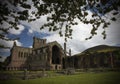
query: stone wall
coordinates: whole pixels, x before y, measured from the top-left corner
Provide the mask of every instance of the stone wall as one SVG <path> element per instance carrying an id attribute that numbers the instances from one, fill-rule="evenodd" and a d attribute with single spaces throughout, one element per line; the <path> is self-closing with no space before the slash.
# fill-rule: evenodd
<path id="1" fill-rule="evenodd" d="M 32 49 L 31 48 L 27 48 L 16 46 L 14 46 L 11 51 L 10 60 L 10 61 L 6 69 L 9 70 L 22 70 L 26 68 L 27 67 L 26 63 L 27 57 L 28 59 L 31 53 L 32 53 Z"/>
<path id="2" fill-rule="evenodd" d="M 62 57 L 64 56 L 63 51 L 60 45 L 56 42 L 52 42 L 50 43 L 49 43 L 44 46 L 40 48 L 38 48 L 33 50 L 33 54 L 31 56 L 32 60 L 30 64 L 31 66 L 32 71 L 33 69 L 36 70 L 40 70 L 44 69 L 49 70 L 61 70 L 62 68 Z"/>
<path id="3" fill-rule="evenodd" d="M 118 58 L 119 56 L 117 55 L 120 55 L 116 53 L 120 51 L 114 51 L 112 52 L 108 52 L 102 53 L 104 52 L 99 53 L 95 53 L 86 55 L 78 55 L 70 57 L 67 57 L 66 60 L 67 64 L 66 62 L 66 67 L 69 68 L 69 67 L 78 69 L 93 68 L 115 68 L 120 67 L 120 58 Z"/>

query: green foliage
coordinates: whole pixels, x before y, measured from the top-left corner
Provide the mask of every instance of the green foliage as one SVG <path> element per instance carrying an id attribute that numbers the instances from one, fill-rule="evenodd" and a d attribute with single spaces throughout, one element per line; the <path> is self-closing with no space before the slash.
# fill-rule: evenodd
<path id="1" fill-rule="evenodd" d="M 28 9 L 32 9 L 31 8 L 30 4 L 21 3 L 21 7 Z"/>
<path id="2" fill-rule="evenodd" d="M 116 18 L 114 17 L 111 18 L 112 21 L 116 21 Z"/>
<path id="3" fill-rule="evenodd" d="M 65 41 L 67 41 L 68 38 L 72 38 L 72 33 L 73 29 L 71 27 L 75 25 L 78 25 L 79 22 L 74 21 L 77 19 L 84 23 L 85 24 L 89 24 L 93 25 L 93 29 L 91 31 L 91 36 L 85 39 L 90 39 L 95 35 L 97 34 L 96 30 L 97 31 L 101 24 L 104 24 L 103 28 L 104 30 L 102 34 L 104 39 L 106 38 L 106 32 L 105 28 L 109 26 L 111 24 L 108 22 L 103 18 L 102 18 L 105 14 L 110 12 L 110 11 L 114 10 L 116 11 L 112 14 L 114 15 L 118 15 L 119 14 L 119 10 L 118 9 L 120 1 L 118 0 L 116 0 L 112 3 L 111 3 L 110 7 L 106 7 L 103 9 L 103 5 L 104 6 L 110 1 L 108 0 L 99 0 L 101 1 L 99 4 L 98 1 L 96 3 L 95 0 L 88 0 L 88 4 L 86 1 L 86 0 L 49 0 L 30 0 L 32 3 L 32 4 L 28 3 L 29 0 L 0 0 L 0 32 L 2 32 L 1 36 L 0 34 L 0 39 L 2 39 L 6 40 L 4 36 L 7 34 L 8 34 L 8 30 L 11 28 L 20 29 L 16 26 L 22 21 L 27 21 L 29 22 L 34 21 L 38 19 L 40 19 L 41 16 L 48 15 L 47 17 L 47 21 L 45 24 L 44 23 L 40 29 L 49 28 L 49 31 L 58 31 L 60 35 L 65 37 Z M 88 14 L 89 16 L 88 10 L 92 10 L 93 14 L 92 13 L 92 17 L 89 21 L 87 18 Z M 32 7 L 33 4 L 33 7 L 36 11 L 29 12 L 29 11 Z M 9 25 L 9 26 L 5 28 L 3 25 L 4 23 L 8 23 Z M 113 21 L 116 21 L 116 19 L 114 18 L 109 18 Z M 62 30 L 64 27 L 65 33 L 62 33 Z M 100 5 L 102 2 L 102 5 Z M 11 17 L 12 19 L 12 20 L 10 19 Z M 19 8 L 21 7 L 22 9 Z M 9 37 L 8 39 L 10 39 Z M 96 10 L 98 11 L 95 11 Z"/>

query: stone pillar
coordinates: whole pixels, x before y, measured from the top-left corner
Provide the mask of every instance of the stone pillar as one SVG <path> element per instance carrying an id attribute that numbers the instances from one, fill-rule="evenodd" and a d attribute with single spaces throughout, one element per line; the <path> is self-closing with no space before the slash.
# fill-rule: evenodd
<path id="1" fill-rule="evenodd" d="M 64 63 L 65 61 L 64 65 L 66 70 L 67 66 L 67 62 L 66 53 L 66 43 L 64 43 L 64 57 L 65 55 L 64 60 L 65 58 Z"/>
<path id="2" fill-rule="evenodd" d="M 69 56 L 71 56 L 71 49 L 69 49 Z"/>
<path id="3" fill-rule="evenodd" d="M 66 58 L 66 43 L 64 43 L 64 52 Z"/>

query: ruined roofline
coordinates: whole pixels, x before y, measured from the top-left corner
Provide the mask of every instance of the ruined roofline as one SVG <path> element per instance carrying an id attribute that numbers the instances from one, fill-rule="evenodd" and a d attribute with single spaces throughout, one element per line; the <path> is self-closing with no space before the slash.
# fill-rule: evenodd
<path id="1" fill-rule="evenodd" d="M 59 47 L 63 50 L 62 46 L 56 41 L 51 42 L 45 43 L 47 44 L 35 49 L 34 47 L 33 50 L 35 50 L 48 47 L 53 44 L 57 45 L 55 44 L 59 45 Z"/>
<path id="2" fill-rule="evenodd" d="M 56 44 L 55 45 L 57 44 L 62 50 L 63 52 L 64 50 L 60 44 L 56 41 L 51 42 L 47 43 L 48 46 L 52 44 Z"/>
<path id="3" fill-rule="evenodd" d="M 52 42 L 46 42 L 46 44 L 41 46 L 41 47 L 35 49 L 35 48 L 32 46 L 32 48 L 29 47 L 19 46 L 17 44 L 15 41 L 13 45 L 13 47 L 24 48 L 24 49 L 33 49 L 33 50 L 40 49 L 40 48 L 45 48 L 45 47 L 48 47 L 49 45 L 56 44 L 59 45 L 59 47 L 61 47 L 62 49 L 63 50 L 62 46 L 57 41 L 52 41 Z M 42 38 L 32 37 L 34 38 L 33 41 L 34 41 L 34 39 L 37 39 L 37 40 L 46 40 L 46 39 L 41 39 Z M 34 43 L 34 42 L 33 43 Z"/>
<path id="4" fill-rule="evenodd" d="M 35 39 L 40 40 L 45 40 L 47 39 L 36 37 L 34 35 L 33 40 Z"/>
<path id="5" fill-rule="evenodd" d="M 52 44 L 56 44 L 57 43 L 62 49 L 62 46 L 56 41 L 52 41 L 54 42 L 49 42 L 45 45 L 47 46 L 48 44 L 48 46 Z"/>
<path id="6" fill-rule="evenodd" d="M 28 49 L 34 49 L 33 46 L 35 38 L 37 40 L 45 40 L 47 39 L 36 38 L 38 37 L 33 37 L 33 41 L 32 48 L 28 47 L 20 46 L 19 47 L 15 41 L 12 48 L 15 47 Z M 40 46 L 40 48 L 41 48 L 41 47 Z"/>
<path id="7" fill-rule="evenodd" d="M 45 43 L 47 44 L 40 47 L 35 49 L 36 48 L 32 48 L 35 50 L 47 47 L 52 44 L 56 43 L 60 45 L 57 41 L 55 41 L 51 42 Z"/>
<path id="8" fill-rule="evenodd" d="M 59 43 L 57 41 L 53 41 L 51 42 L 46 43 L 49 44 L 47 45 L 54 43 Z"/>
<path id="9" fill-rule="evenodd" d="M 14 41 L 12 49 L 14 47 L 15 47 L 28 49 L 30 49 L 32 48 L 20 46 L 17 45 L 16 41 Z"/>

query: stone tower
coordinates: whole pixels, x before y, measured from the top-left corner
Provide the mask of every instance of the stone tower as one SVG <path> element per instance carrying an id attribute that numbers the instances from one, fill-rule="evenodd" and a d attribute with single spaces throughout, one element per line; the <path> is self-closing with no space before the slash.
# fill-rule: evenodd
<path id="1" fill-rule="evenodd" d="M 46 45 L 46 39 L 41 39 L 34 37 L 33 38 L 33 47 L 34 49 L 39 48 Z"/>

